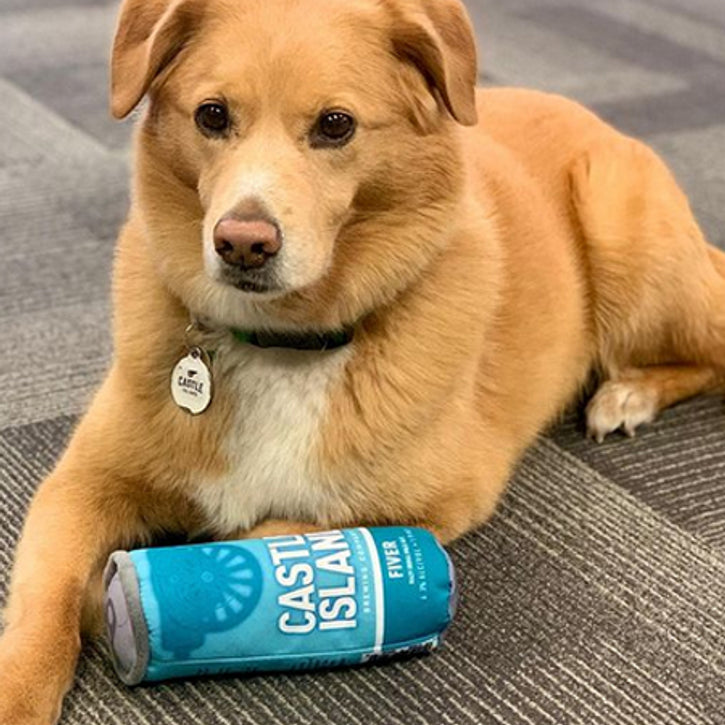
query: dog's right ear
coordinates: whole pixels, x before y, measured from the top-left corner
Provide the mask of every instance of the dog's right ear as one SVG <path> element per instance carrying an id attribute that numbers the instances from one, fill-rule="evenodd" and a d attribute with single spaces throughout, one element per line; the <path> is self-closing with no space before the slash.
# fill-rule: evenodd
<path id="1" fill-rule="evenodd" d="M 120 119 L 125 118 L 140 102 L 159 73 L 172 61 L 201 22 L 202 11 L 199 3 L 194 0 L 124 0 L 121 11 L 114 43 L 111 65 L 111 111 L 114 117 Z"/>

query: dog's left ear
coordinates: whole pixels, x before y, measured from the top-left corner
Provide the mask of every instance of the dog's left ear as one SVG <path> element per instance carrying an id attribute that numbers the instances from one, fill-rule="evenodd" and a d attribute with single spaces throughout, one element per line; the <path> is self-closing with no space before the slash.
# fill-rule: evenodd
<path id="1" fill-rule="evenodd" d="M 149 89 L 154 79 L 172 61 L 201 22 L 203 11 L 202 3 L 192 0 L 125 0 L 122 6 L 113 48 L 111 67 L 111 109 L 113 116 L 119 119 L 126 117 L 138 104 Z"/>
<path id="2" fill-rule="evenodd" d="M 471 21 L 460 0 L 393 0 L 391 4 L 395 17 L 393 32 L 393 43 L 396 54 L 402 59 L 413 63 L 422 74 L 452 117 L 462 125 L 473 126 L 477 124 L 476 89 L 478 78 L 478 63 L 475 37 Z"/>

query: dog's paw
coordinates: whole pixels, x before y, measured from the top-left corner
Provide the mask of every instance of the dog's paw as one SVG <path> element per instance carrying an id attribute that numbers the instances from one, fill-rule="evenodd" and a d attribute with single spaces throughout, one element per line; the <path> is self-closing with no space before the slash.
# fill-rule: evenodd
<path id="1" fill-rule="evenodd" d="M 615 382 L 611 381 L 601 386 L 589 404 L 586 412 L 588 436 L 594 439 L 601 444 L 609 434 L 621 429 L 630 437 L 634 437 L 639 426 L 654 421 L 658 412 L 658 403 L 656 393 L 636 381 Z"/>

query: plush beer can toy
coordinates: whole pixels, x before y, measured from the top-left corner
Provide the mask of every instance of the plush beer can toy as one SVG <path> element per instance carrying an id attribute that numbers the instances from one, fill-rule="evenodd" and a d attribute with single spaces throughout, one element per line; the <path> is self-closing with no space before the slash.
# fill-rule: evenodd
<path id="1" fill-rule="evenodd" d="M 408 527 L 352 529 L 302 535 L 113 553 L 105 574 L 105 609 L 108 635 L 116 670 L 127 685 L 195 676 L 310 669 L 362 664 L 380 659 L 428 652 L 436 648 L 454 616 L 457 598 L 454 571 L 448 554 L 429 531 Z"/>

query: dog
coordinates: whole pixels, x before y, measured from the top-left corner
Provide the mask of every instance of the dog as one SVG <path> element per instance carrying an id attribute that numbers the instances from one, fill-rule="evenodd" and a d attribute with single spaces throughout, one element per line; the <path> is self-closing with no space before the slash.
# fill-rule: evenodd
<path id="1" fill-rule="evenodd" d="M 149 97 L 135 137 L 136 165 L 131 214 L 119 238 L 114 273 L 114 357 L 110 371 L 57 467 L 33 500 L 16 557 L 0 650 L 0 724 L 43 725 L 58 721 L 84 635 L 100 630 L 101 572 L 112 550 L 148 544 L 169 532 L 195 538 L 260 537 L 360 525 L 412 524 L 427 527 L 446 543 L 488 520 L 523 450 L 581 394 L 593 373 L 600 383 L 587 409 L 588 431 L 599 440 L 620 428 L 631 434 L 669 404 L 725 385 L 725 255 L 707 244 L 676 181 L 655 153 L 567 99 L 522 89 L 477 90 L 477 57 L 471 22 L 458 0 L 124 0 L 112 57 L 112 113 L 122 119 Z"/>

